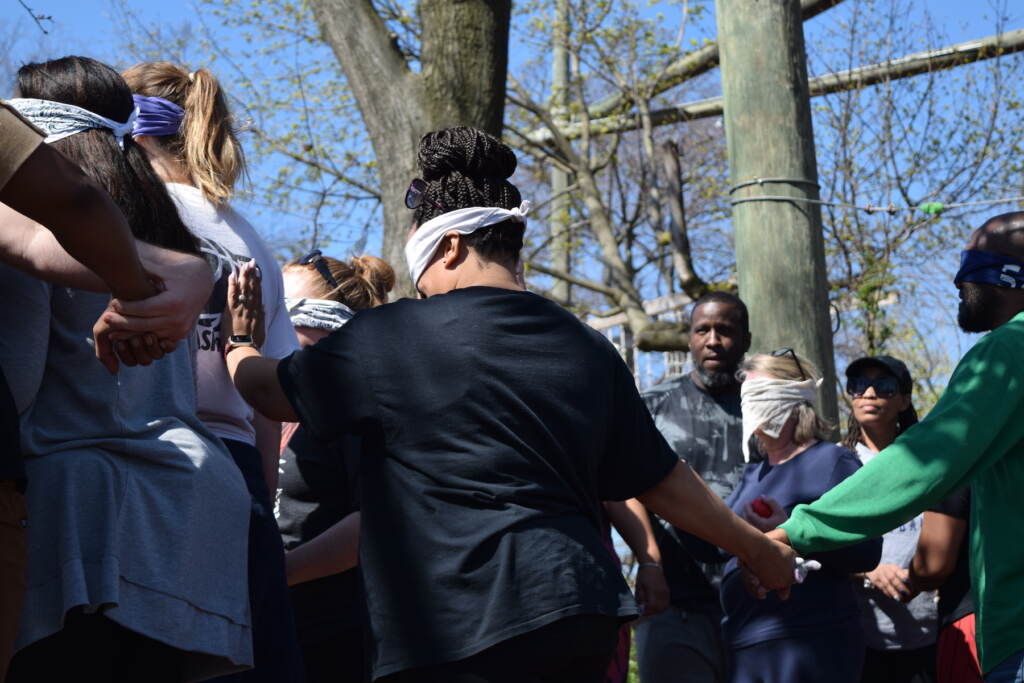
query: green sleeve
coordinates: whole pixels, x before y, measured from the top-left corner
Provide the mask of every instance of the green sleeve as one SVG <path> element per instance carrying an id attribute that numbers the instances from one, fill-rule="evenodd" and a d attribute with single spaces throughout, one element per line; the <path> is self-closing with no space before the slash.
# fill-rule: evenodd
<path id="1" fill-rule="evenodd" d="M 783 526 L 794 548 L 804 553 L 821 552 L 882 535 L 929 508 L 957 488 L 962 487 L 995 462 L 1024 437 L 1024 423 L 1020 411 L 1024 389 L 1024 375 L 1017 361 L 1017 349 L 1024 347 L 1024 317 L 1020 316 L 979 341 L 961 360 L 939 402 L 925 420 L 907 431 L 860 470 L 811 504 L 798 506 Z"/>

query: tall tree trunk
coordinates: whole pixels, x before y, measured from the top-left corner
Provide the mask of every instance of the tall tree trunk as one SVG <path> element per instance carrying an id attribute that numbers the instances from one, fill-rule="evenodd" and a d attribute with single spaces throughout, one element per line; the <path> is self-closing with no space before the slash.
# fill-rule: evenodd
<path id="1" fill-rule="evenodd" d="M 406 271 L 403 247 L 413 217 L 402 201 L 408 183 L 417 174 L 415 154 L 419 138 L 428 131 L 452 125 L 474 126 L 500 136 L 503 122 L 511 0 L 421 0 L 418 6 L 421 21 L 420 74 L 411 70 L 386 25 L 369 0 L 309 0 L 323 37 L 335 53 L 354 95 L 374 148 L 382 197 L 384 228 L 382 256 L 394 266 L 399 278 L 395 296 L 406 296 L 415 293 Z"/>

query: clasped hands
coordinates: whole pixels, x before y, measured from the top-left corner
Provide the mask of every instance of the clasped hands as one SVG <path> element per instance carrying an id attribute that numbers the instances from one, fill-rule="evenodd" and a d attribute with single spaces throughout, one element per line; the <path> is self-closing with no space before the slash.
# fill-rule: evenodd
<path id="1" fill-rule="evenodd" d="M 128 301 L 113 297 L 92 329 L 96 356 L 112 375 L 117 373 L 120 362 L 128 366 L 147 365 L 174 351 L 179 341 L 192 334 L 198 316 L 208 302 L 213 286 L 213 278 L 210 267 L 203 258 L 181 253 L 175 263 L 147 264 L 147 272 L 157 291 L 155 295 L 142 300 Z"/>
<path id="2" fill-rule="evenodd" d="M 789 569 L 788 576 L 780 577 L 775 585 L 780 599 L 788 599 L 791 584 L 799 580 L 797 576 L 796 553 L 791 549 L 788 535 L 779 526 L 788 520 L 788 514 L 777 501 L 769 497 L 763 497 L 747 503 L 740 511 L 740 517 L 774 541 L 771 545 L 776 548 L 779 543 L 788 550 Z M 757 578 L 764 573 L 741 561 L 740 563 L 741 579 L 745 588 L 750 595 L 758 599 L 765 599 L 773 584 L 766 584 Z"/>

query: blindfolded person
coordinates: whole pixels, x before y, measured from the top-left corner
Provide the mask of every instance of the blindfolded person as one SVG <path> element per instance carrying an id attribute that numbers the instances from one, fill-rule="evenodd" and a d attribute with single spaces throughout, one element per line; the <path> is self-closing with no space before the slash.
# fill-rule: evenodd
<path id="1" fill-rule="evenodd" d="M 780 601 L 773 595 L 761 600 L 749 594 L 744 584 L 745 576 L 734 558 L 726 566 L 721 585 L 722 630 L 730 661 L 728 680 L 732 683 L 786 683 L 792 681 L 859 681 L 864 649 L 859 607 L 848 574 L 868 570 L 877 565 L 882 542 L 874 539 L 840 551 L 809 556 L 821 565 L 819 570 L 809 572 L 804 582 L 793 587 L 789 601 Z M 860 462 L 851 451 L 824 440 L 830 428 L 815 409 L 820 381 L 816 368 L 789 348 L 774 353 L 754 355 L 742 364 L 741 406 L 743 417 L 743 450 L 749 461 L 750 437 L 755 436 L 764 460 L 747 464 L 740 482 L 727 501 L 728 506 L 760 529 L 767 531 L 777 526 L 796 505 L 814 501 L 860 468 Z M 700 560 L 713 561 L 718 553 L 704 544 L 691 544 L 691 550 Z"/>
<path id="2" fill-rule="evenodd" d="M 226 369 L 219 325 L 226 305 L 227 280 L 232 270 L 252 260 L 262 271 L 262 297 L 267 306 L 262 327 L 255 332 L 267 357 L 282 358 L 296 349 L 296 342 L 284 304 L 281 271 L 274 257 L 251 224 L 230 206 L 236 183 L 245 171 L 244 156 L 227 103 L 227 95 L 209 69 L 188 70 L 165 61 L 133 65 L 122 74 L 131 89 L 139 112 L 132 133 L 134 141 L 141 147 L 172 198 L 187 228 L 196 236 L 205 255 L 217 264 L 216 283 L 196 327 L 197 355 L 198 414 L 209 429 L 224 441 L 246 479 L 252 498 L 249 569 L 256 657 L 256 667 L 232 680 L 289 682 L 301 667 L 284 576 L 283 550 L 272 510 L 271 493 L 276 489 L 281 425 L 255 412 L 235 390 Z M 124 305 L 129 312 L 144 308 L 143 304 Z"/>
<path id="3" fill-rule="evenodd" d="M 601 501 L 635 498 L 676 525 L 727 546 L 780 590 L 792 584 L 794 560 L 726 509 L 665 443 L 638 395 L 632 375 L 607 340 L 554 303 L 523 289 L 516 276 L 528 207 L 508 179 L 517 165 L 513 151 L 486 132 L 460 127 L 428 133 L 421 141 L 418 156 L 424 179 L 412 182 L 406 201 L 415 212 L 406 254 L 412 280 L 426 299 L 400 301 L 364 311 L 322 341 L 280 362 L 264 359 L 249 345 L 228 350 L 228 363 L 240 392 L 268 415 L 301 422 L 315 437 L 330 440 L 352 431 L 363 437 L 360 565 L 364 574 L 373 646 L 373 678 L 395 681 L 601 681 L 614 649 L 621 621 L 638 613 L 618 564 L 601 542 Z M 245 334 L 252 318 L 246 309 L 255 287 L 243 277 L 233 288 L 235 334 Z"/>
<path id="4" fill-rule="evenodd" d="M 21 421 L 28 479 L 28 587 L 10 680 L 188 681 L 251 666 L 252 654 L 244 571 L 248 497 L 241 477 L 220 441 L 202 426 L 195 413 L 194 349 L 186 343 L 151 367 L 127 368 L 113 376 L 94 360 L 90 337 L 93 322 L 108 305 L 108 296 L 67 287 L 49 287 L 38 304 L 18 312 L 18 324 L 36 331 L 38 317 L 45 321 L 42 337 L 24 342 L 42 357 L 43 369 L 32 404 Z M 68 132 L 52 144 L 114 197 L 137 239 L 195 255 L 199 252 L 158 178 L 124 129 L 134 109 L 130 91 L 117 72 L 93 59 L 71 57 L 24 66 L 18 71 L 19 111 L 38 126 Z"/>
<path id="5" fill-rule="evenodd" d="M 360 519 L 359 459 L 362 445 L 358 436 L 347 434 L 332 442 L 318 441 L 299 423 L 287 423 L 282 430 L 280 487 L 277 504 L 278 524 L 285 544 L 291 598 L 308 683 L 323 683 L 365 680 L 364 598 L 357 563 L 356 549 Z M 358 311 L 384 304 L 396 280 L 393 268 L 381 259 L 366 254 L 344 261 L 324 256 L 317 250 L 283 266 L 286 304 L 302 348 L 310 346 L 346 325 Z M 346 387 L 338 387 L 338 394 L 346 392 Z"/>

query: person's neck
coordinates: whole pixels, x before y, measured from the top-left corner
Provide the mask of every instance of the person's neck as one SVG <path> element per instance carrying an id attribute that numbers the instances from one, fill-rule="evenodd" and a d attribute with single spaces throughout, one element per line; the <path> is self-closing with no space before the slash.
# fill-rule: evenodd
<path id="1" fill-rule="evenodd" d="M 733 392 L 737 392 L 740 386 L 739 382 L 735 381 L 719 386 L 708 386 L 699 372 L 695 368 L 690 371 L 690 378 L 693 384 L 700 390 L 708 394 L 715 396 L 721 396 Z"/>
<path id="2" fill-rule="evenodd" d="M 768 443 L 762 437 L 762 447 L 769 465 L 776 466 L 786 462 L 792 459 L 816 443 L 815 439 L 802 444 L 798 444 L 790 439 L 785 442 Z"/>
<path id="3" fill-rule="evenodd" d="M 524 287 L 516 280 L 515 273 L 501 265 L 494 263 L 487 263 L 474 268 L 467 269 L 464 273 L 461 273 L 454 289 L 460 289 L 479 286 L 524 291 Z"/>
<path id="4" fill-rule="evenodd" d="M 894 442 L 897 435 L 897 427 L 895 424 L 889 425 L 861 425 L 861 434 L 864 445 L 875 453 L 879 452 Z"/>
<path id="5" fill-rule="evenodd" d="M 998 318 L 998 322 L 994 325 L 993 329 L 1000 327 L 1010 321 L 1024 311 L 1024 303 L 1020 302 L 1014 302 L 1009 305 L 1005 306 L 1003 312 Z"/>
<path id="6" fill-rule="evenodd" d="M 165 183 L 171 183 L 195 187 L 195 185 L 185 166 L 172 156 L 168 154 L 147 154 L 150 163 L 160 180 Z"/>

